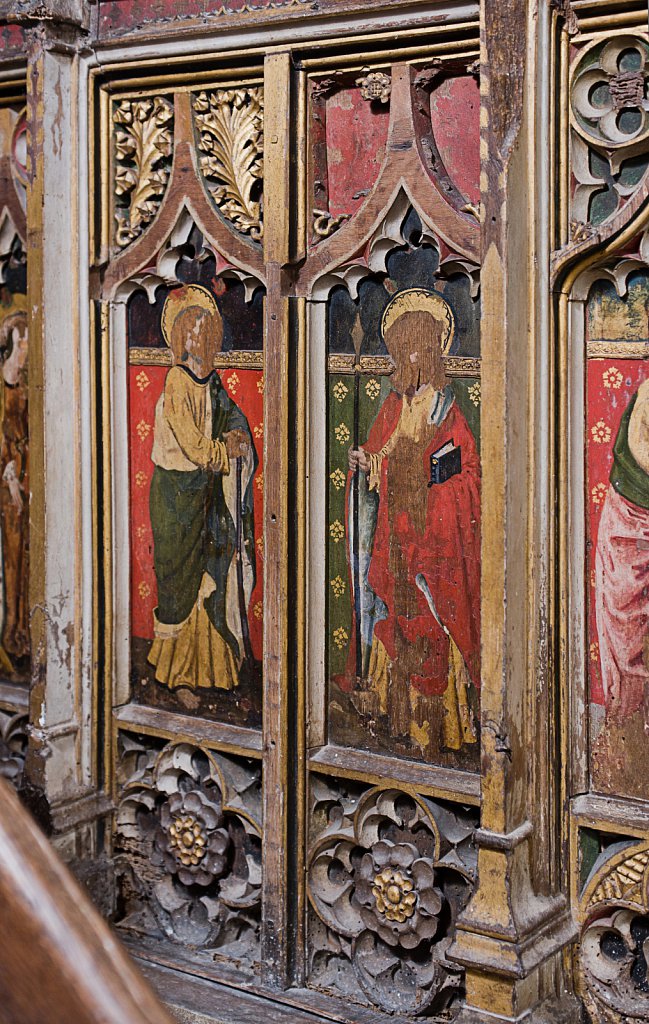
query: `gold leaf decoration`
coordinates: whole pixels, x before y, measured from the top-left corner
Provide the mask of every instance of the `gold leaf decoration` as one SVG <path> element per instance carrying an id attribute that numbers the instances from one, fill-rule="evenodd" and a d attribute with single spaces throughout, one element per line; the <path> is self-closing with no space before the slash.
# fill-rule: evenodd
<path id="1" fill-rule="evenodd" d="M 203 154 L 200 159 L 201 170 L 208 181 L 210 192 L 221 214 L 239 231 L 256 241 L 261 240 L 263 232 L 261 198 L 263 174 L 263 90 L 259 87 L 244 87 L 237 89 L 218 90 L 200 93 L 194 97 L 195 124 L 199 134 L 198 149 Z"/>
<path id="2" fill-rule="evenodd" d="M 603 878 L 600 884 L 595 891 L 591 900 L 592 904 L 609 900 L 620 900 L 628 897 L 629 891 L 639 885 L 649 862 L 649 851 L 643 851 L 629 857 Z"/>
<path id="3" fill-rule="evenodd" d="M 170 159 L 173 147 L 173 107 L 167 99 L 158 96 L 140 100 L 125 99 L 116 104 L 113 112 L 115 157 L 115 174 L 114 189 L 120 203 L 116 211 L 116 243 L 122 249 L 135 239 L 154 218 L 159 208 L 170 175 Z"/>

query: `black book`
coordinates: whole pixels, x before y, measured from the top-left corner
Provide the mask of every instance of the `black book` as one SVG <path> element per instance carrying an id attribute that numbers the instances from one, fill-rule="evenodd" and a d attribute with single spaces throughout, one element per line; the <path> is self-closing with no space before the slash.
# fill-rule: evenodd
<path id="1" fill-rule="evenodd" d="M 455 445 L 452 439 L 439 449 L 432 453 L 430 457 L 430 480 L 428 486 L 430 487 L 434 485 L 443 483 L 455 475 L 461 473 L 461 447 Z"/>

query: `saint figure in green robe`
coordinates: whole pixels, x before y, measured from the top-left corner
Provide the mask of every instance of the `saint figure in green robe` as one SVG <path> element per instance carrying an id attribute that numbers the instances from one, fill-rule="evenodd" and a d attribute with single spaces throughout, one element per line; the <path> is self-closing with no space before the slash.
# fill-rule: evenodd
<path id="1" fill-rule="evenodd" d="M 156 408 L 152 460 L 155 464 L 150 491 L 150 507 L 158 597 L 154 618 L 154 638 L 148 659 L 155 668 L 155 680 L 173 689 L 179 687 L 232 689 L 238 685 L 244 662 L 251 660 L 247 612 L 255 580 L 255 561 L 252 487 L 257 458 L 247 418 L 224 388 L 214 364 L 222 345 L 223 325 L 214 297 L 202 286 L 188 285 L 169 294 L 163 311 L 162 330 L 174 360 Z"/>

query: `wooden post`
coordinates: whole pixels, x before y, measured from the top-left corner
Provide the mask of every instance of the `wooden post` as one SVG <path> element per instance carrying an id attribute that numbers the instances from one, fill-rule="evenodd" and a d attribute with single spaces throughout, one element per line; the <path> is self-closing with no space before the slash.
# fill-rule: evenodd
<path id="1" fill-rule="evenodd" d="M 86 184 L 79 172 L 80 127 L 79 66 L 75 33 L 68 3 L 59 20 L 54 8 L 51 19 L 30 29 L 28 34 L 27 113 L 29 164 L 27 256 L 29 319 L 30 486 L 30 595 L 33 667 L 30 714 L 32 729 L 25 778 L 38 806 L 47 808 L 48 821 L 68 856 L 91 858 L 95 855 L 94 820 L 102 810 L 96 791 L 91 657 L 92 585 L 92 539 L 90 387 L 89 355 L 83 323 L 89 306 L 79 282 L 83 233 L 79 211 Z"/>
<path id="2" fill-rule="evenodd" d="M 549 303 L 547 218 L 543 211 L 543 109 L 538 107 L 549 39 L 545 10 L 519 0 L 483 0 L 481 30 L 481 179 L 483 247 L 481 348 L 483 353 L 482 480 L 482 804 L 477 889 L 461 920 L 451 956 L 466 967 L 467 1002 L 459 1018 L 465 1022 L 482 1021 L 486 1012 L 494 1019 L 532 1020 L 543 1001 L 556 999 L 562 991 L 562 950 L 575 936 L 565 893 L 561 892 L 552 819 L 559 794 L 559 773 L 552 770 L 555 759 L 553 721 L 558 712 L 553 699 L 552 663 L 546 639 L 551 608 L 551 529 L 548 497 L 551 481 L 551 381 L 538 372 L 544 360 L 548 366 L 548 333 L 543 311 Z"/>
<path id="3" fill-rule="evenodd" d="M 265 578 L 263 728 L 264 766 L 264 879 L 262 953 L 267 983 L 280 988 L 289 984 L 289 960 L 291 905 L 289 886 L 290 858 L 289 738 L 288 723 L 289 680 L 288 601 L 289 574 L 288 565 L 289 522 L 288 517 L 289 431 L 289 364 L 288 299 L 282 296 L 282 269 L 289 259 L 290 57 L 286 52 L 266 57 L 264 79 L 266 119 L 264 129 L 264 190 L 265 226 L 264 249 L 267 272 L 266 327 L 264 347 L 265 427 L 264 454 L 265 476 L 264 499 L 264 524 Z"/>

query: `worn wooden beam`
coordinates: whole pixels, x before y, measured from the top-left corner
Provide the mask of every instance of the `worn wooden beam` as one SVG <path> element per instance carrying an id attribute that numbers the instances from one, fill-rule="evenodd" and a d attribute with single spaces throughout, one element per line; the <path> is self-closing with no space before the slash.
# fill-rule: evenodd
<path id="1" fill-rule="evenodd" d="M 549 43 L 548 6 L 517 0 L 483 0 L 481 34 L 482 368 L 483 409 L 490 412 L 482 417 L 483 502 L 482 571 L 482 803 L 477 891 L 461 919 L 452 955 L 466 967 L 467 1004 L 460 1017 L 468 1024 L 490 1014 L 499 1019 L 533 1019 L 540 1006 L 563 991 L 561 951 L 575 933 L 557 869 L 556 808 L 559 792 L 558 773 L 551 771 L 555 755 L 552 659 L 547 643 L 551 606 L 552 531 L 550 521 L 551 451 L 540 442 L 551 435 L 551 381 L 539 371 L 547 362 L 548 330 L 543 311 L 549 303 L 549 228 L 542 213 L 543 172 L 538 158 L 539 114 Z"/>
<path id="2" fill-rule="evenodd" d="M 289 259 L 290 216 L 289 193 L 291 58 L 287 52 L 266 57 L 264 79 L 266 120 L 264 128 L 265 220 L 264 253 L 267 277 L 266 324 L 264 349 L 265 413 L 264 450 L 264 645 L 263 670 L 264 832 L 262 956 L 267 983 L 276 988 L 290 984 L 289 948 L 291 911 L 289 837 L 290 821 L 289 777 L 289 642 L 288 638 L 289 592 L 288 546 L 289 542 L 288 476 L 289 472 L 289 361 L 288 300 L 281 295 L 282 268 Z"/>

